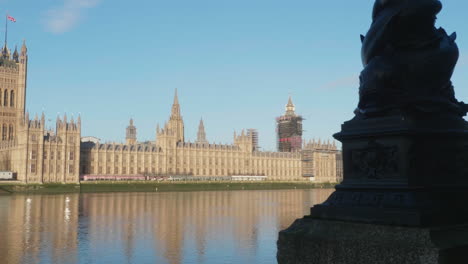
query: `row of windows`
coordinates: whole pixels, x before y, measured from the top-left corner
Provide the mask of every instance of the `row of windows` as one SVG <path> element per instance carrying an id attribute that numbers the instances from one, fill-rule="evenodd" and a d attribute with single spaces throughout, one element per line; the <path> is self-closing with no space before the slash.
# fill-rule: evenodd
<path id="1" fill-rule="evenodd" d="M 47 167 L 48 166 L 44 166 L 43 168 L 43 172 L 46 173 L 62 173 L 61 166 L 57 164 L 56 171 L 54 171 L 54 167 L 55 166 L 51 165 L 48 172 Z M 31 163 L 29 166 L 29 172 L 32 173 L 37 173 L 36 163 Z M 75 169 L 73 164 L 69 164 L 68 169 L 68 173 L 70 174 L 74 173 Z"/>
<path id="2" fill-rule="evenodd" d="M 16 83 L 16 80 L 15 79 L 5 78 L 0 78 L 0 82 L 6 84 L 4 83 L 8 83 L 12 84 Z"/>
<path id="3" fill-rule="evenodd" d="M 0 88 L 0 105 L 3 106 L 7 107 L 10 106 L 10 107 L 14 107 L 15 98 L 15 94 L 13 90 L 9 91 L 6 88 L 3 92 L 3 99 L 1 95 L 2 93 L 2 92 Z"/>
<path id="4" fill-rule="evenodd" d="M 207 159 L 199 158 L 190 158 L 192 159 L 187 158 L 183 159 L 184 158 L 176 160 L 178 165 L 184 164 L 185 166 L 189 161 L 191 164 L 202 165 L 226 165 L 224 164 L 231 165 L 239 165 L 241 161 L 238 159 L 227 159 L 229 160 L 218 158 L 211 158 Z M 285 161 L 260 160 L 259 160 L 253 160 L 252 163 L 253 166 L 265 166 L 280 165 L 289 167 L 292 165 L 298 166 L 299 162 L 295 162 L 293 163 Z M 120 162 L 119 155 L 114 155 L 113 162 Z M 135 156 L 131 154 L 130 159 L 131 163 L 135 162 Z M 107 162 L 112 162 L 112 156 L 108 154 L 107 158 Z M 168 157 L 168 164 L 173 164 L 173 160 L 172 157 Z M 245 167 L 250 165 L 249 159 L 244 161 Z M 147 156 L 142 159 L 145 163 L 148 163 L 149 159 Z M 102 162 L 105 156 L 101 155 L 99 157 L 99 162 Z M 123 155 L 122 162 L 127 162 L 127 157 Z M 91 161 L 95 161 L 95 155 L 91 154 Z M 161 163 L 161 156 L 157 161 L 153 159 L 153 162 L 157 162 Z"/>
<path id="5" fill-rule="evenodd" d="M 48 156 L 48 152 L 44 150 L 43 155 L 43 159 L 45 160 L 49 158 L 50 160 L 54 160 L 55 156 L 55 152 L 53 151 L 50 152 L 50 156 Z M 31 150 L 30 155 L 30 159 L 32 160 L 36 160 L 37 158 L 37 150 Z M 74 151 L 70 151 L 69 153 L 68 151 L 68 160 L 74 160 L 75 158 L 75 153 Z M 57 160 L 61 160 L 61 151 L 57 151 L 57 157 L 56 155 Z"/>
<path id="6" fill-rule="evenodd" d="M 8 125 L 7 124 L 3 124 L 2 129 L 2 140 L 9 140 L 13 139 L 14 135 L 14 129 L 12 124 Z"/>
<path id="7" fill-rule="evenodd" d="M 207 155 L 196 155 L 198 159 L 209 159 L 214 161 L 218 159 L 220 163 L 223 160 L 237 158 L 242 158 L 243 155 L 224 155 L 221 157 L 218 155 L 214 155 L 213 153 L 213 156 Z M 118 154 L 113 155 L 112 152 L 108 153 L 104 152 L 99 152 L 101 153 L 90 153 L 90 156 L 93 161 L 96 157 L 99 157 L 100 162 L 101 161 L 105 158 L 108 162 L 109 161 L 113 158 L 118 162 L 119 156 Z M 145 155 L 143 157 L 139 156 L 141 161 L 142 158 L 146 161 L 155 156 Z M 123 157 L 128 156 L 133 157 L 137 155 L 128 154 L 124 154 Z M 180 155 L 178 156 L 182 159 L 189 159 L 184 155 Z"/>
<path id="8" fill-rule="evenodd" d="M 209 160 L 196 160 L 196 162 L 192 161 L 191 160 L 191 164 L 197 166 L 201 165 L 204 166 L 208 165 L 213 166 L 222 166 L 226 165 L 231 166 L 240 166 L 243 162 L 245 166 L 253 166 L 257 167 L 268 166 L 281 166 L 289 168 L 299 166 L 299 163 L 273 163 L 269 162 L 264 164 L 261 164 L 254 162 L 251 163 L 249 160 L 232 160 L 224 162 L 213 162 Z M 177 165 L 189 165 L 186 161 L 181 162 L 180 159 L 177 163 Z M 172 165 L 174 163 L 172 158 L 168 158 L 168 164 Z M 154 160 L 153 163 L 159 164 L 163 162 L 161 159 L 158 161 Z M 132 156 L 129 162 L 133 164 L 135 161 Z M 122 161 L 123 163 L 127 163 L 127 159 L 126 161 L 125 157 Z M 106 162 L 110 163 L 113 161 L 109 158 Z M 112 162 L 120 162 L 117 158 Z M 90 161 L 94 161 L 93 157 Z M 98 161 L 102 163 L 102 160 Z M 139 163 L 142 164 L 141 160 Z M 148 163 L 147 161 L 144 163 Z"/>
<path id="9" fill-rule="evenodd" d="M 177 160 L 177 164 L 185 164 L 190 163 L 200 165 L 200 163 L 203 165 L 219 165 L 230 164 L 234 160 L 243 159 L 238 157 L 224 157 L 220 158 L 212 157 L 205 157 L 200 156 L 196 157 L 182 157 Z M 135 155 L 122 155 L 122 161 L 126 162 L 129 157 L 131 163 L 136 160 L 143 161 L 147 163 L 150 161 L 156 162 L 157 159 L 161 163 L 161 157 L 157 157 L 146 155 L 142 157 Z M 274 164 L 279 164 L 284 166 L 291 164 L 291 161 L 279 160 L 254 159 L 252 161 L 253 165 L 260 166 L 270 166 Z M 113 155 L 97 154 L 91 153 L 90 158 L 91 161 L 95 161 L 97 156 L 100 163 L 105 160 L 108 162 L 120 162 L 120 155 Z M 172 164 L 174 162 L 170 156 L 168 162 Z M 296 161 L 294 165 L 296 165 L 300 162 Z"/>
<path id="10" fill-rule="evenodd" d="M 157 173 L 162 174 L 162 168 L 145 168 L 137 167 L 139 168 L 129 167 L 127 171 L 127 167 L 121 167 L 123 168 L 115 167 L 114 166 L 113 171 L 111 166 L 104 167 L 102 166 L 98 166 L 96 171 L 94 166 L 83 166 L 82 169 L 83 169 L 82 173 L 87 174 L 132 174 L 139 173 L 137 174 Z M 231 175 L 242 174 L 241 170 L 219 169 L 202 169 L 184 168 L 180 169 L 178 168 L 173 171 L 170 167 L 168 170 L 168 174 L 174 173 L 178 174 L 180 173 L 184 174 L 207 175 L 219 176 L 224 175 Z M 258 170 L 249 172 L 250 174 L 265 175 L 265 174 L 275 176 L 284 176 L 299 175 L 301 171 L 297 169 L 295 170 L 268 170 L 263 172 Z"/>

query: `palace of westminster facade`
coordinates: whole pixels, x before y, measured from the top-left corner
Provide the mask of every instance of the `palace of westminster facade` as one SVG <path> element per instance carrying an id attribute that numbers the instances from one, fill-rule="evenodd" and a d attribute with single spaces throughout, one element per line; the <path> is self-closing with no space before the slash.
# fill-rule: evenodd
<path id="1" fill-rule="evenodd" d="M 14 172 L 16 180 L 26 183 L 78 183 L 83 176 L 91 175 L 128 176 L 203 176 L 207 177 L 242 175 L 251 176 L 265 176 L 269 180 L 312 180 L 316 182 L 339 182 L 342 176 L 341 153 L 334 144 L 327 142 L 301 142 L 302 148 L 285 151 L 283 146 L 280 152 L 269 152 L 259 151 L 258 146 L 257 132 L 253 129 L 244 130 L 239 134 L 234 133 L 233 144 L 225 145 L 208 143 L 202 119 L 200 123 L 196 143 L 185 142 L 184 125 L 176 91 L 169 119 L 162 128 L 157 127 L 155 142 L 137 142 L 136 129 L 131 119 L 126 131 L 126 143 L 101 143 L 93 137 L 81 137 L 81 118 L 67 120 L 66 114 L 63 118 L 57 118 L 55 131 L 45 129 L 45 114 L 31 119 L 25 108 L 28 53 L 24 42 L 19 52 L 16 48 L 13 53 L 5 46 L 1 49 L 0 60 L 0 171 Z M 290 98 L 286 107 L 285 122 L 295 116 L 294 107 Z M 302 137 L 302 123 L 300 127 Z"/>

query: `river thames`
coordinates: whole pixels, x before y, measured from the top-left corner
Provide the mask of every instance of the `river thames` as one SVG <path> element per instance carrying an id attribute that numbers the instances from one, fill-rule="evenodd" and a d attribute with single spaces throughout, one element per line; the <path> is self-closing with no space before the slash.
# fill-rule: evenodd
<path id="1" fill-rule="evenodd" d="M 261 264 L 276 263 L 276 243 L 278 232 L 287 227 L 296 219 L 308 214 L 312 205 L 324 201 L 332 191 L 331 189 L 311 189 L 307 190 L 237 191 L 142 193 L 104 193 L 41 195 L 0 195 L 0 263 L 137 263 L 186 264 L 257 263 Z"/>

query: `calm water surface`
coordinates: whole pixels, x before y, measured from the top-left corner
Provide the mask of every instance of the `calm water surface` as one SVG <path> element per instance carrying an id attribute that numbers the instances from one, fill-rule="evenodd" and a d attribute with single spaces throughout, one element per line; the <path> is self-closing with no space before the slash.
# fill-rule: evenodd
<path id="1" fill-rule="evenodd" d="M 189 264 L 256 263 L 276 263 L 276 247 L 277 233 L 288 226 L 296 219 L 308 213 L 311 206 L 326 199 L 332 190 L 316 189 L 310 190 L 240 191 L 198 192 L 78 194 L 54 195 L 24 195 L 0 196 L 0 263 L 168 263 L 172 264 L 185 263 Z"/>

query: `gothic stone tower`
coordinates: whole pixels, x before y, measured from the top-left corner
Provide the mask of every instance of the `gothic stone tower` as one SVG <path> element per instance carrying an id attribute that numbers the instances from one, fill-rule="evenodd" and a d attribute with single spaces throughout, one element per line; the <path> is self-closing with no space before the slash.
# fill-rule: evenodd
<path id="1" fill-rule="evenodd" d="M 178 100 L 177 89 L 176 89 L 173 103 L 171 111 L 171 115 L 169 119 L 165 124 L 164 128 L 162 129 L 157 128 L 157 136 L 156 140 L 157 144 L 164 148 L 169 147 L 175 147 L 178 142 L 184 142 L 184 125 L 182 117 L 180 111 L 180 106 Z"/>
<path id="2" fill-rule="evenodd" d="M 137 132 L 136 128 L 134 125 L 133 119 L 130 119 L 129 126 L 127 126 L 126 131 L 126 144 L 128 145 L 132 145 L 136 144 L 137 140 L 136 136 Z"/>
<path id="3" fill-rule="evenodd" d="M 295 107 L 290 96 L 288 102 L 286 106 L 286 111 L 284 115 L 277 118 L 277 133 L 278 139 L 277 146 L 279 152 L 296 152 L 301 150 L 302 144 L 302 122 L 303 118 L 299 115 L 295 115 Z"/>
<path id="4" fill-rule="evenodd" d="M 170 174 L 176 173 L 177 155 L 177 144 L 184 142 L 184 125 L 182 117 L 180 111 L 180 106 L 178 101 L 177 90 L 176 88 L 173 104 L 171 111 L 171 115 L 169 119 L 165 124 L 163 129 L 160 129 L 158 124 L 156 135 L 156 145 L 164 150 L 164 154 L 163 159 L 164 165 L 163 172 Z"/>
<path id="5" fill-rule="evenodd" d="M 27 48 L 24 41 L 19 54 L 16 46 L 12 55 L 6 44 L 4 46 L 1 50 L 0 65 L 0 141 L 14 140 L 17 132 L 19 122 L 25 113 L 26 84 L 27 74 L 27 62 L 28 64 Z"/>
<path id="6" fill-rule="evenodd" d="M 29 120 L 29 114 L 27 113 L 18 121 L 18 130 L 11 153 L 11 164 L 9 169 L 17 174 L 17 180 L 27 183 L 49 183 L 53 182 L 68 183 L 77 183 L 79 179 L 80 144 L 81 132 L 81 117 L 75 122 L 73 118 L 68 122 L 66 114 L 62 119 L 58 117 L 57 118 L 55 131 L 46 130 L 45 125 L 45 117 L 43 113 L 40 119 L 36 116 L 33 120 Z"/>

